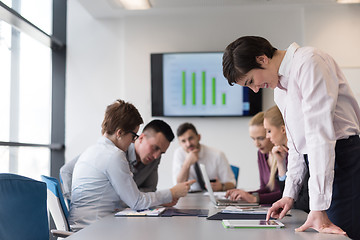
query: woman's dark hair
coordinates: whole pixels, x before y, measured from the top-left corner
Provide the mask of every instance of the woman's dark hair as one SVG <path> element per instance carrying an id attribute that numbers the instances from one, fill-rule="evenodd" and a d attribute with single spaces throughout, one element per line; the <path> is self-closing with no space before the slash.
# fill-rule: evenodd
<path id="1" fill-rule="evenodd" d="M 256 62 L 256 57 L 264 55 L 271 59 L 277 49 L 272 46 L 269 41 L 264 38 L 256 36 L 245 36 L 239 38 L 227 46 L 223 55 L 223 74 L 228 81 L 228 83 L 232 86 L 252 69 L 262 69 L 261 65 Z"/>
<path id="2" fill-rule="evenodd" d="M 122 129 L 123 131 L 128 132 L 134 130 L 138 126 L 143 123 L 143 119 L 138 111 L 135 106 L 130 103 L 126 102 L 122 100 L 116 100 L 113 104 L 107 106 L 103 122 L 102 123 L 102 134 L 106 133 L 110 135 L 114 134 L 118 129 Z"/>

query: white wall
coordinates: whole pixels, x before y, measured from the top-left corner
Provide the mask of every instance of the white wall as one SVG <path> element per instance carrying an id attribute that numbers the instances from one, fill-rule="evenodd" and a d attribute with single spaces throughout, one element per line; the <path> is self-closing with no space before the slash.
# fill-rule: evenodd
<path id="1" fill-rule="evenodd" d="M 348 5 L 337 5 L 326 7 L 327 8 L 315 7 L 307 8 L 305 12 L 305 17 L 304 28 L 306 29 L 304 39 L 305 44 L 319 48 L 325 51 L 334 57 L 342 69 L 347 79 L 358 102 L 360 103 L 360 38 L 360 4 L 350 4 Z"/>
<path id="2" fill-rule="evenodd" d="M 118 97 L 136 104 L 145 122 L 151 121 L 150 70 L 150 52 L 211 51 L 223 50 L 230 42 L 243 35 L 258 35 L 268 38 L 278 49 L 283 49 L 293 42 L 320 47 L 329 52 L 338 60 L 341 66 L 351 66 L 345 74 L 350 76 L 355 86 L 359 86 L 360 70 L 360 61 L 351 55 L 359 51 L 360 34 L 358 29 L 360 16 L 358 8 L 337 5 L 333 7 L 318 6 L 312 7 L 291 6 L 285 7 L 278 6 L 248 7 L 227 9 L 223 8 L 208 10 L 188 11 L 186 15 L 176 12 L 158 15 L 127 16 L 122 19 L 95 19 L 87 13 L 77 1 L 68 1 L 68 45 L 66 115 L 66 159 L 71 159 L 97 140 L 100 135 L 100 128 L 105 107 Z M 224 150 L 231 164 L 240 165 L 240 188 L 255 189 L 259 184 L 256 157 L 256 150 L 248 136 L 248 118 L 162 118 L 176 131 L 177 126 L 185 121 L 192 121 L 202 135 L 202 143 Z M 175 139 L 163 157 L 160 167 L 159 189 L 171 187 L 172 155 L 178 144 Z M 265 90 L 264 110 L 273 105 L 272 90 Z M 341 27 L 341 34 L 347 36 L 342 39 L 334 38 L 333 27 Z M 335 16 L 340 16 L 343 23 L 338 23 Z M 343 27 L 344 22 L 350 24 Z"/>
<path id="3" fill-rule="evenodd" d="M 75 1 L 68 1 L 68 25 L 67 48 L 66 95 L 66 147 L 66 159 L 67 161 L 80 153 L 100 136 L 102 120 L 106 106 L 121 96 L 120 91 L 123 88 L 121 79 L 121 75 L 123 67 L 121 56 L 121 39 L 122 25 L 116 22 L 104 20 L 98 21 L 91 16 Z"/>

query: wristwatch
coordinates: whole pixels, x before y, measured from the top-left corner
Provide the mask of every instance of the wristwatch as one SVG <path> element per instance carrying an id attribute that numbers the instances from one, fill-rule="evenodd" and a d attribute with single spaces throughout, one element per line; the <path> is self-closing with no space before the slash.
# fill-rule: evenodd
<path id="1" fill-rule="evenodd" d="M 259 193 L 258 192 L 255 192 L 251 194 L 256 197 L 256 203 L 259 203 Z"/>

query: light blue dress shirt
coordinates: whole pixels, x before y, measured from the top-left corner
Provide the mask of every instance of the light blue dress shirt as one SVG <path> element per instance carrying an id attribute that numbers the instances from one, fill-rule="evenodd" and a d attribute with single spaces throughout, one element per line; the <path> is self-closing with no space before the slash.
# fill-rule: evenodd
<path id="1" fill-rule="evenodd" d="M 114 145 L 107 137 L 101 137 L 96 144 L 88 148 L 80 157 L 75 166 L 73 174 L 71 204 L 69 222 L 72 229 L 76 231 L 108 215 L 128 206 L 135 210 L 145 209 L 150 207 L 172 202 L 172 196 L 170 190 L 165 190 L 154 192 L 143 193 L 139 191 L 136 184 L 133 179 L 125 153 Z"/>

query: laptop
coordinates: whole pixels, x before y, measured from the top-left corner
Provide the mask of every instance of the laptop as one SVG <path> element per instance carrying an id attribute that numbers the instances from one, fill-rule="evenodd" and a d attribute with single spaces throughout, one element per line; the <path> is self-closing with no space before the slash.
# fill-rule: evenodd
<path id="1" fill-rule="evenodd" d="M 204 164 L 199 164 L 200 168 L 203 178 L 204 182 L 209 194 L 211 202 L 215 204 L 217 206 L 257 206 L 260 204 L 256 203 L 250 203 L 246 201 L 243 200 L 233 201 L 229 199 L 220 199 L 216 198 L 211 186 L 209 178 Z"/>

